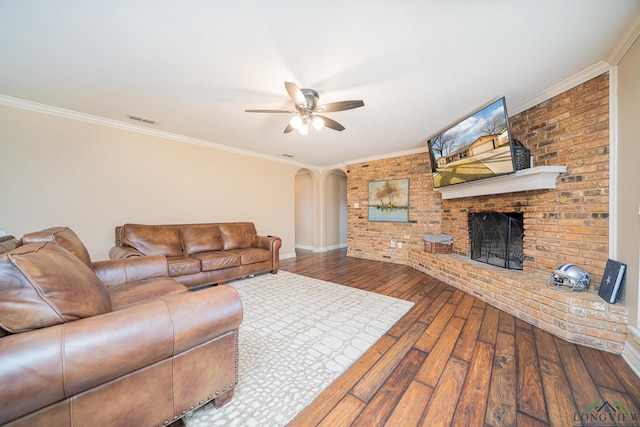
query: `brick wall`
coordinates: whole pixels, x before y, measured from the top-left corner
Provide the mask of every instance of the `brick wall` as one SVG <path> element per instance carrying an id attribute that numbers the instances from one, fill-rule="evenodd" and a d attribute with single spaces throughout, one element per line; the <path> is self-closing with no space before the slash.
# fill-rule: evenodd
<path id="1" fill-rule="evenodd" d="M 567 173 L 559 176 L 555 190 L 545 190 L 490 196 L 443 200 L 442 232 L 454 235 L 454 252 L 465 255 L 470 254 L 467 220 L 468 212 L 493 211 L 512 212 L 519 208 L 524 216 L 524 271 L 545 276 L 560 265 L 571 262 L 584 266 L 592 276 L 592 288 L 598 289 L 608 254 L 609 208 L 608 186 L 609 166 L 609 135 L 608 131 L 609 109 L 609 74 L 604 74 L 510 118 L 511 134 L 531 150 L 535 166 L 567 166 Z"/>
<path id="2" fill-rule="evenodd" d="M 621 304 L 608 304 L 596 295 L 608 255 L 609 207 L 609 83 L 608 74 L 604 74 L 510 118 L 511 134 L 531 150 L 535 166 L 567 166 L 567 173 L 559 175 L 556 189 L 477 197 L 442 200 L 439 193 L 434 191 L 427 152 L 349 166 L 347 178 L 348 226 L 348 256 L 407 264 L 485 301 L 549 332 L 574 342 L 618 353 L 623 351 L 627 333 L 627 307 Z M 507 270 L 470 260 L 468 212 L 495 211 L 512 212 L 517 210 L 524 215 L 524 271 Z M 368 181 L 410 177 L 410 224 L 367 222 L 367 195 Z M 546 277 L 559 266 L 570 262 L 583 265 L 592 276 L 590 290 L 580 293 L 566 293 L 547 289 Z M 426 254 L 422 248 L 422 236 L 426 233 L 441 233 L 454 236 L 454 255 Z M 405 243 L 402 249 L 388 247 L 391 239 Z"/>
<path id="3" fill-rule="evenodd" d="M 609 86 L 608 74 L 603 74 L 510 118 L 511 134 L 531 150 L 535 166 L 552 165 L 566 166 L 568 171 L 557 179 L 557 189 L 445 200 L 441 200 L 439 193 L 434 191 L 428 165 L 428 153 L 423 153 L 348 166 L 347 183 L 348 221 L 348 256 L 407 263 L 409 249 L 421 247 L 424 233 L 444 233 L 454 236 L 454 253 L 469 256 L 468 212 L 493 211 L 512 212 L 519 208 L 524 216 L 524 271 L 545 277 L 561 264 L 571 262 L 583 265 L 592 276 L 592 288 L 597 290 L 608 255 L 609 200 L 608 195 L 609 158 L 608 154 Z M 410 178 L 410 224 L 368 222 L 366 205 L 368 180 Z M 405 241 L 403 249 L 390 248 L 389 241 Z M 353 209 L 355 201 L 360 203 L 360 209 Z"/>
<path id="4" fill-rule="evenodd" d="M 348 219 L 347 254 L 354 257 L 386 261 L 395 263 L 408 264 L 408 249 L 422 244 L 422 238 L 425 233 L 440 233 L 441 199 L 440 194 L 433 191 L 433 182 L 430 174 L 429 157 L 427 153 L 409 155 L 364 163 L 349 165 L 347 169 L 347 193 Z M 385 222 L 368 222 L 368 185 L 370 181 L 376 181 L 409 178 L 409 223 Z M 395 249 L 389 245 L 392 239 L 396 244 Z M 403 247 L 397 248 L 397 242 L 401 242 Z M 358 202 L 359 208 L 353 207 Z"/>

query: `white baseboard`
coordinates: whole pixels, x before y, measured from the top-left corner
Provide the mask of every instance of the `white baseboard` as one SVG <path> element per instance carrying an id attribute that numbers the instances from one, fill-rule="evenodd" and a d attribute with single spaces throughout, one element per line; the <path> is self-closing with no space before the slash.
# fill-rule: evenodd
<path id="1" fill-rule="evenodd" d="M 623 358 L 632 369 L 640 379 L 640 330 L 634 327 L 630 327 L 628 337 L 622 356 Z"/>
<path id="2" fill-rule="evenodd" d="M 346 242 L 345 244 L 341 244 L 324 247 L 318 248 L 314 248 L 313 251 L 316 252 L 325 252 L 336 249 L 346 248 L 347 246 Z"/>
<path id="3" fill-rule="evenodd" d="M 314 247 L 306 245 L 300 245 L 296 244 L 295 247 L 297 249 L 313 251 L 315 253 L 325 252 L 336 249 L 346 248 L 348 244 L 344 243 L 343 244 L 333 245 L 325 247 Z"/>
<path id="4" fill-rule="evenodd" d="M 282 260 L 292 258 L 296 258 L 296 253 L 294 252 L 290 253 L 280 253 L 279 255 L 279 259 Z"/>

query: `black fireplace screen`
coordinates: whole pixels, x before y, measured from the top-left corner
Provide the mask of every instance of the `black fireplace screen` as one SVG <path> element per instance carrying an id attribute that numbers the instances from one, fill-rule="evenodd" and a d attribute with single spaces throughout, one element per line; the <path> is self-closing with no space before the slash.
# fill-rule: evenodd
<path id="1" fill-rule="evenodd" d="M 471 236 L 471 259 L 508 269 L 522 270 L 524 257 L 523 250 L 523 217 L 522 213 L 481 212 L 483 213 L 469 213 Z"/>

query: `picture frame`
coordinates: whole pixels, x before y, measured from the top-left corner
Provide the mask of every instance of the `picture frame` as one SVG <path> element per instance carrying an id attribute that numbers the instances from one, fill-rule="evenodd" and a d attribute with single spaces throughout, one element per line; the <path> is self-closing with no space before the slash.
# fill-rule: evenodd
<path id="1" fill-rule="evenodd" d="M 368 186 L 368 220 L 372 222 L 409 222 L 409 188 L 410 182 L 408 178 L 396 179 L 374 181 L 369 181 Z"/>

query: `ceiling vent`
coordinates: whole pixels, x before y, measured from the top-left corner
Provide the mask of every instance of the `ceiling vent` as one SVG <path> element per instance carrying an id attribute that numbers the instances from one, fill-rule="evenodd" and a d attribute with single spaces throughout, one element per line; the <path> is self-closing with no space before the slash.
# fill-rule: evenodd
<path id="1" fill-rule="evenodd" d="M 128 114 L 128 118 L 134 120 L 144 122 L 144 123 L 155 124 L 157 123 L 157 120 L 155 119 L 150 118 L 137 115 L 133 114 Z"/>

